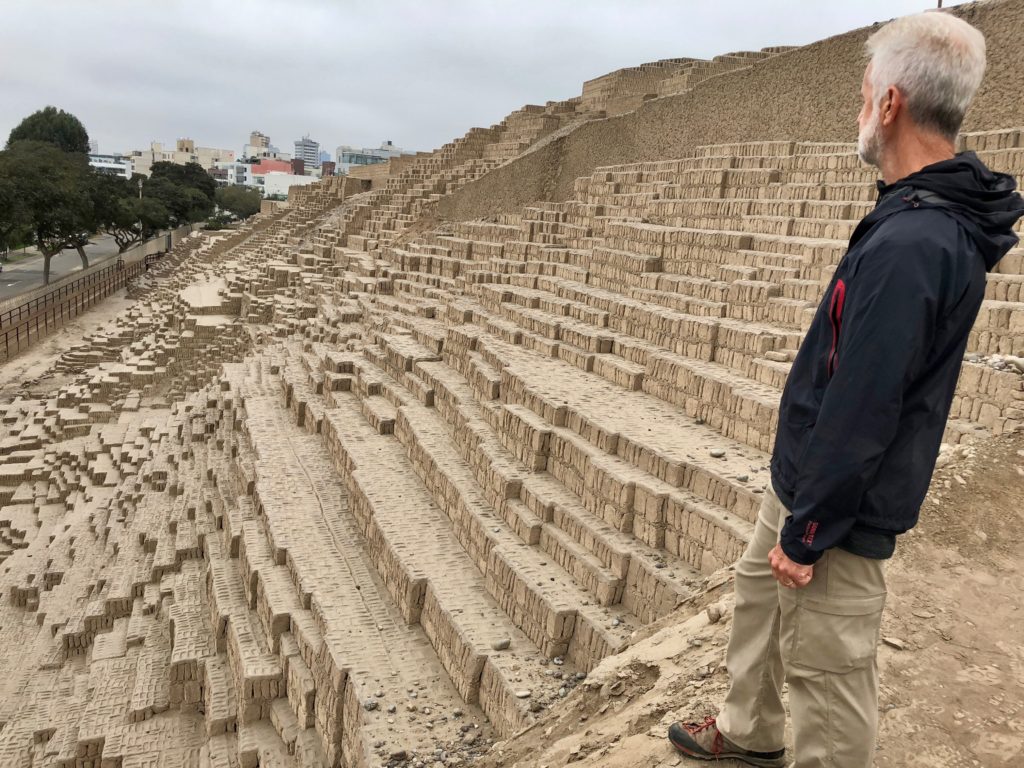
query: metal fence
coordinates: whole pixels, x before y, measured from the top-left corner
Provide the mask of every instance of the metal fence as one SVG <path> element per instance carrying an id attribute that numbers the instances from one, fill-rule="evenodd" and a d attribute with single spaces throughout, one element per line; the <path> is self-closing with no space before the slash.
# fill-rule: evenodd
<path id="1" fill-rule="evenodd" d="M 142 273 L 150 263 L 192 231 L 192 227 L 186 226 L 152 239 L 126 252 L 115 263 L 105 263 L 62 279 L 53 284 L 32 291 L 0 306 L 0 361 L 6 361 L 107 296 L 125 286 L 128 281 Z"/>

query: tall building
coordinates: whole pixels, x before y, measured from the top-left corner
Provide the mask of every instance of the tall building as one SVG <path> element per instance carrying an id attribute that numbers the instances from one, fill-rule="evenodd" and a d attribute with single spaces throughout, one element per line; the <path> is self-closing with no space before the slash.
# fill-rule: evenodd
<path id="1" fill-rule="evenodd" d="M 90 154 L 95 155 L 99 155 L 99 145 L 98 140 L 94 139 L 89 139 L 89 148 Z"/>
<path id="2" fill-rule="evenodd" d="M 346 145 L 339 146 L 336 151 L 337 163 L 337 172 L 346 175 L 353 166 L 369 165 L 386 162 L 393 157 L 415 154 L 395 146 L 389 139 L 383 142 L 379 148 L 358 148 Z"/>
<path id="3" fill-rule="evenodd" d="M 256 158 L 257 160 L 265 158 L 286 160 L 290 160 L 291 155 L 287 153 L 282 153 L 277 147 L 272 144 L 269 136 L 258 131 L 254 131 L 250 134 L 248 142 L 243 148 L 241 157 L 245 159 Z"/>
<path id="4" fill-rule="evenodd" d="M 293 158 L 302 160 L 306 168 L 314 168 L 319 167 L 320 163 L 319 152 L 319 143 L 310 139 L 307 135 L 294 142 L 294 153 Z"/>
<path id="5" fill-rule="evenodd" d="M 236 153 L 232 150 L 196 146 L 192 139 L 177 139 L 175 149 L 165 148 L 161 142 L 152 142 L 148 150 L 134 150 L 128 153 L 132 166 L 132 172 L 148 176 L 152 165 L 157 162 L 170 162 L 183 165 L 192 162 L 197 163 L 208 170 L 214 167 L 217 162 L 234 162 Z"/>

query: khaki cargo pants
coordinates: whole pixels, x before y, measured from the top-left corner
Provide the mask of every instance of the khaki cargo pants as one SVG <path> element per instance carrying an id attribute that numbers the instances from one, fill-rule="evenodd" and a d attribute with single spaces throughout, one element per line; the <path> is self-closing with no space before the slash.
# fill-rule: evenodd
<path id="1" fill-rule="evenodd" d="M 732 684 L 716 724 L 724 735 L 740 747 L 756 751 L 775 751 L 784 745 L 785 712 L 781 698 L 783 679 L 787 680 L 795 746 L 793 768 L 869 768 L 873 763 L 877 725 L 878 676 L 876 650 L 886 591 L 884 573 L 885 561 L 868 559 L 837 549 L 828 550 L 816 565 L 809 586 L 795 590 L 781 587 L 772 575 L 767 556 L 777 542 L 788 512 L 769 486 L 760 509 L 751 542 L 736 567 L 736 606 L 726 661 Z"/>

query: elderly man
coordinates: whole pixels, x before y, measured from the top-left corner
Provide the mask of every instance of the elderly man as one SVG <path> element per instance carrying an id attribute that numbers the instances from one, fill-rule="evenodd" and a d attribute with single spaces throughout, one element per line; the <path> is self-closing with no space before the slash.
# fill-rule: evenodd
<path id="1" fill-rule="evenodd" d="M 955 138 L 985 69 L 985 41 L 979 31 L 948 13 L 932 12 L 895 19 L 867 41 L 870 62 L 863 77 L 858 149 L 861 160 L 881 170 L 876 207 L 857 226 L 792 367 L 781 402 L 770 480 L 750 544 L 736 567 L 736 608 L 726 660 L 732 683 L 719 717 L 670 727 L 669 740 L 682 754 L 706 760 L 733 758 L 754 766 L 785 766 L 782 680 L 788 681 L 797 768 L 869 768 L 876 747 L 878 679 L 876 649 L 886 591 L 884 571 L 898 535 L 914 527 L 929 484 L 971 328 L 985 293 L 986 274 L 1018 240 L 1010 229 L 1024 211 L 1012 177 L 989 171 L 972 151 L 955 154 Z"/>

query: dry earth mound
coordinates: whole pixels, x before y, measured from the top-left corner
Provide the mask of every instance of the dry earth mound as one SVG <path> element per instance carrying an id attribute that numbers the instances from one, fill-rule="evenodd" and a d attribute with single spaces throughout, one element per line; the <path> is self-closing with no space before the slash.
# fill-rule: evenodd
<path id="1" fill-rule="evenodd" d="M 634 111 L 624 114 L 609 112 L 607 119 L 597 119 L 567 127 L 505 167 L 441 202 L 438 214 L 455 221 L 518 211 L 520 207 L 538 201 L 562 201 L 572 198 L 576 178 L 589 175 L 599 166 L 652 161 L 687 156 L 702 144 L 758 140 L 856 141 L 861 80 L 866 62 L 863 51 L 865 40 L 882 22 L 794 49 L 765 49 L 781 55 L 745 62 L 750 65 L 709 70 L 713 77 L 691 82 L 679 92 L 670 86 L 679 79 L 663 79 L 657 91 L 641 87 L 641 92 L 654 99 L 633 96 Z M 1024 75 L 1017 63 L 1024 57 L 1024 5 L 1017 0 L 985 0 L 948 9 L 984 32 L 989 52 L 986 78 L 965 120 L 964 131 L 980 131 L 1024 125 Z"/>
<path id="2" fill-rule="evenodd" d="M 848 143 L 784 140 L 702 145 L 671 159 L 600 168 L 574 181 L 570 200 L 530 205 L 484 220 L 437 223 L 444 198 L 594 114 L 580 99 L 524 110 L 411 162 L 358 195 L 337 180 L 294 190 L 288 207 L 232 233 L 195 235 L 130 288 L 131 307 L 61 355 L 49 373 L 12 361 L 31 381 L 5 384 L 0 453 L 0 759 L 5 765 L 413 766 L 613 764 L 628 754 L 675 765 L 659 735 L 667 718 L 714 706 L 720 693 L 730 565 L 744 549 L 763 490 L 781 389 L 812 312 L 857 220 L 873 207 L 873 178 Z M 992 275 L 958 388 L 927 521 L 909 540 L 896 567 L 905 571 L 885 626 L 900 651 L 887 652 L 883 759 L 989 766 L 1019 749 L 1019 648 L 972 591 L 1013 607 L 1018 576 L 1009 505 L 1021 488 L 1018 432 L 1024 421 L 1024 249 L 1017 248 Z M 673 61 L 588 88 L 603 110 L 623 108 L 632 81 L 637 99 L 696 68 Z M 1024 159 L 1021 130 L 995 123 L 962 139 L 993 167 L 1021 175 Z M 965 734 L 942 735 L 950 716 Z"/>

